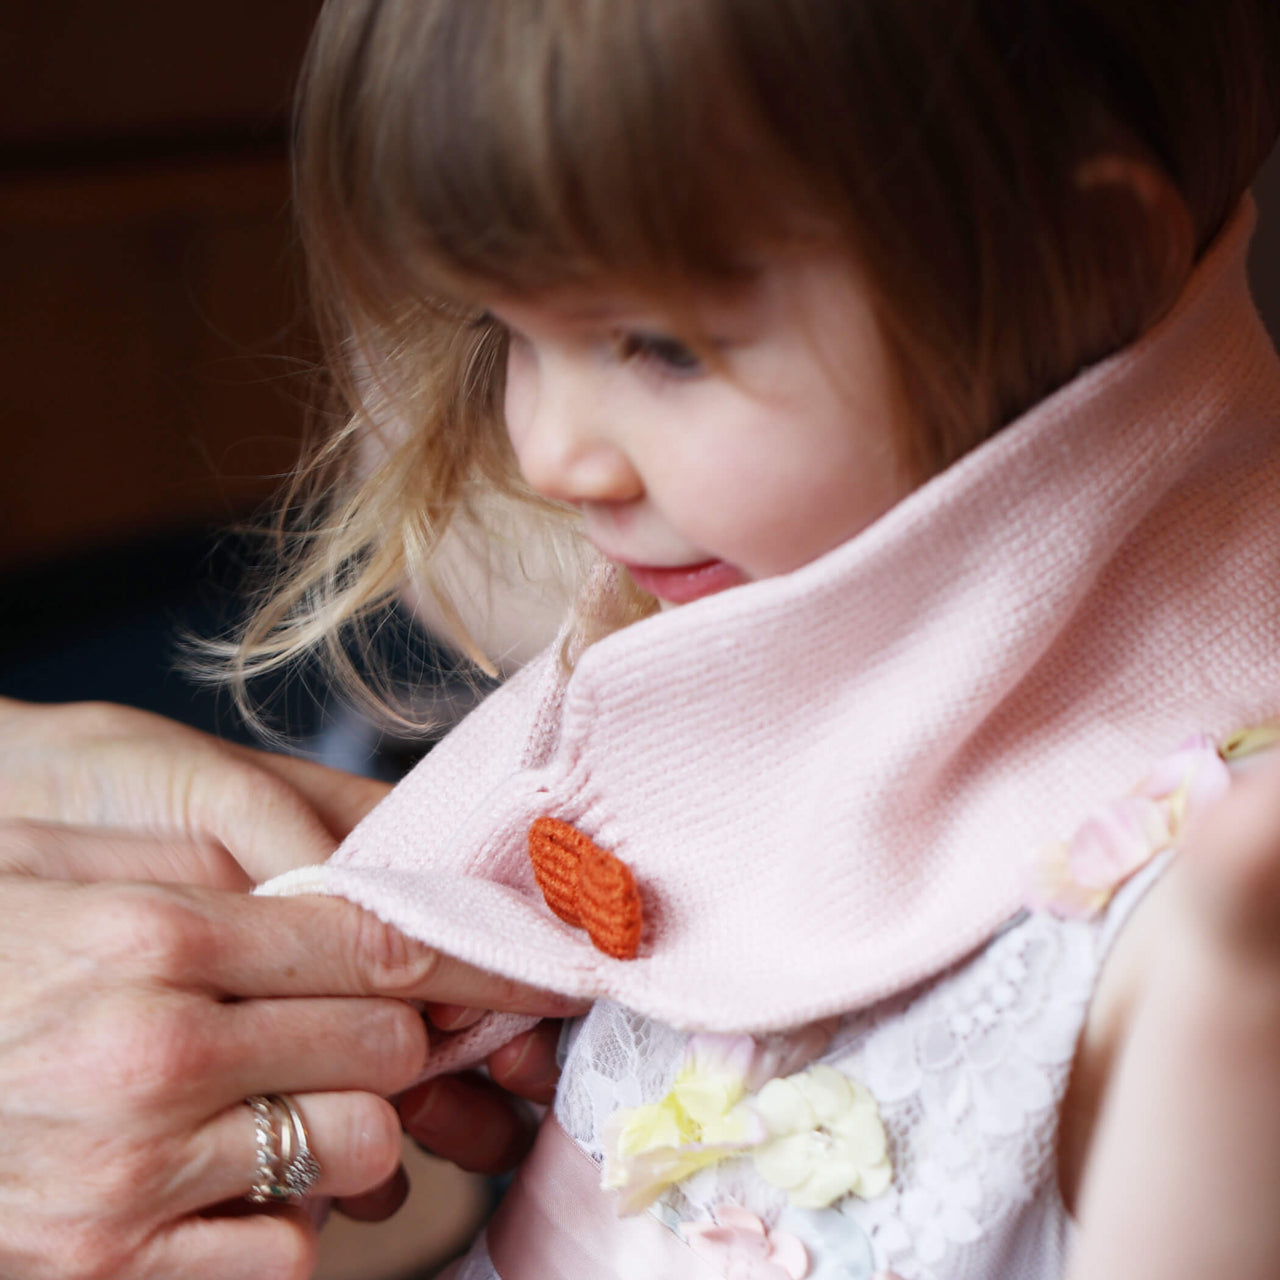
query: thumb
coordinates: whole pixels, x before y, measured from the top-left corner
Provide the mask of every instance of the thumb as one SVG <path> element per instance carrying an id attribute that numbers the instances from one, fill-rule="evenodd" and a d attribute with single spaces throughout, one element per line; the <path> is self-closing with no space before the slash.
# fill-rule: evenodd
<path id="1" fill-rule="evenodd" d="M 288 784 L 307 801 L 333 837 L 339 841 L 392 789 L 389 783 L 353 774 L 300 757 L 236 746 L 231 748 L 238 757 Z"/>

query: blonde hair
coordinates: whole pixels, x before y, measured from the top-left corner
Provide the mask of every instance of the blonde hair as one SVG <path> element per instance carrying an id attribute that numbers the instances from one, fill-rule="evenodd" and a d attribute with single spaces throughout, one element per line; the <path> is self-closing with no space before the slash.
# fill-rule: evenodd
<path id="1" fill-rule="evenodd" d="M 905 464 L 920 478 L 941 469 L 1090 363 L 1135 339 L 1170 306 L 1197 256 L 1229 216 L 1280 128 L 1280 22 L 1272 0 L 974 0 L 328 0 L 314 32 L 299 96 L 295 195 L 319 320 L 344 420 L 298 474 L 281 570 L 240 639 L 233 666 L 239 680 L 320 646 L 341 676 L 353 676 L 338 635 L 393 597 L 407 578 L 438 590 L 431 564 L 448 529 L 489 522 L 498 508 L 561 516 L 521 484 L 501 423 L 505 339 L 483 316 L 481 299 L 584 285 L 636 290 L 683 318 L 695 291 L 739 282 L 759 253 L 820 236 L 856 258 L 870 287 L 916 436 L 899 443 Z M 652 602 L 607 592 L 583 628 L 601 634 L 646 611 Z"/>

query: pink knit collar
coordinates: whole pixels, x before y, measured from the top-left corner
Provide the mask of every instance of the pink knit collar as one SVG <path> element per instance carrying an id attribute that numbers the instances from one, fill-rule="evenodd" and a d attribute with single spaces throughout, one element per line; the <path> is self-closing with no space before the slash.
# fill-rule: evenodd
<path id="1" fill-rule="evenodd" d="M 1174 311 L 1137 345 L 1090 370 L 911 496 L 853 541 L 791 575 L 748 585 L 645 620 L 591 647 L 566 683 L 549 655 L 488 701 L 362 823 L 325 868 L 284 878 L 272 890 L 341 893 L 423 939 L 486 968 L 578 996 L 603 996 L 688 1029 L 765 1030 L 804 1022 L 895 994 L 960 959 L 1018 911 L 1030 851 L 1075 829 L 1091 806 L 1122 791 L 1191 730 L 1222 734 L 1280 708 L 1280 367 L 1249 300 L 1243 264 L 1254 215 L 1247 204 L 1200 267 Z M 638 957 L 612 960 L 549 910 L 529 868 L 527 830 L 543 814 L 568 822 L 628 865 L 640 889 L 645 918 Z"/>

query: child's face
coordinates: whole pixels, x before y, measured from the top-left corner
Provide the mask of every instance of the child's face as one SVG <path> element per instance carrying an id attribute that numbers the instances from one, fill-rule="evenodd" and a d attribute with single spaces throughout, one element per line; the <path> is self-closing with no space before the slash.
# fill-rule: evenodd
<path id="1" fill-rule="evenodd" d="M 908 428 L 865 291 L 842 258 L 818 254 L 776 261 L 744 295 L 730 302 L 708 296 L 697 308 L 700 324 L 723 358 L 711 368 L 674 337 L 663 314 L 623 296 L 591 292 L 556 295 L 546 300 L 501 301 L 490 310 L 510 331 L 505 408 L 507 428 L 522 472 L 535 491 L 580 509 L 588 537 L 606 557 L 628 567 L 638 585 L 669 605 L 683 603 L 740 583 L 790 572 L 848 540 L 893 505 L 910 489 L 894 447 Z"/>

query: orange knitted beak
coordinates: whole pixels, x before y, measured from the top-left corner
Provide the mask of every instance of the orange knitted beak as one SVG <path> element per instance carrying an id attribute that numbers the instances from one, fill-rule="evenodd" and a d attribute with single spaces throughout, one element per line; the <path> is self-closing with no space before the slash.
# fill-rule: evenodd
<path id="1" fill-rule="evenodd" d="M 622 860 L 602 849 L 572 825 L 547 816 L 536 819 L 529 830 L 529 852 L 536 879 L 549 907 L 559 918 L 574 927 L 585 928 L 595 947 L 618 960 L 636 957 L 643 925 L 642 901 L 633 874 Z"/>

